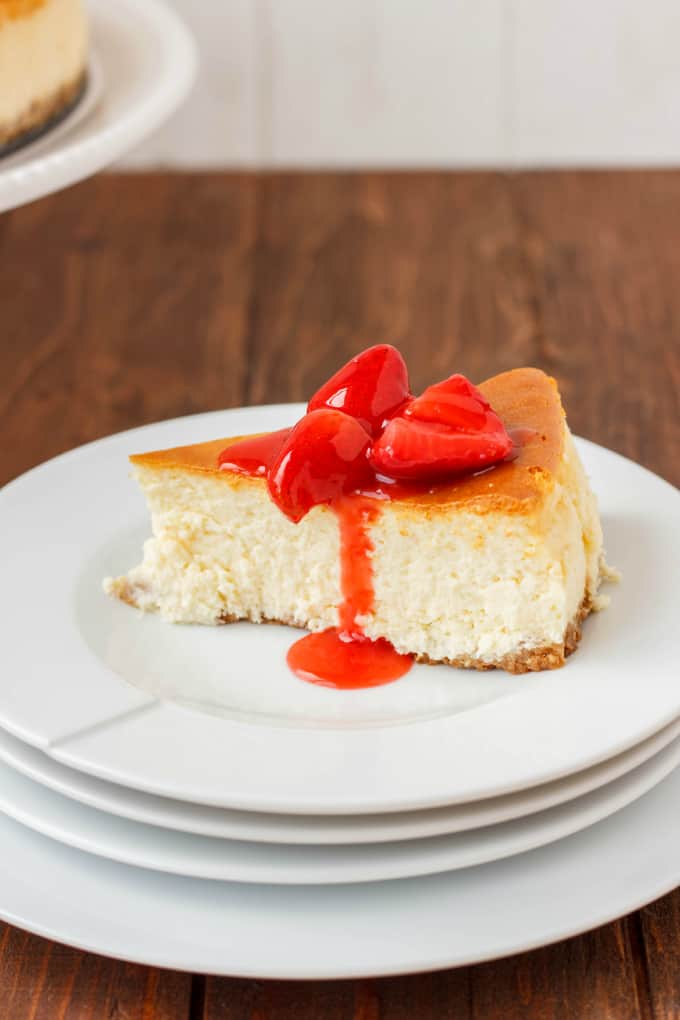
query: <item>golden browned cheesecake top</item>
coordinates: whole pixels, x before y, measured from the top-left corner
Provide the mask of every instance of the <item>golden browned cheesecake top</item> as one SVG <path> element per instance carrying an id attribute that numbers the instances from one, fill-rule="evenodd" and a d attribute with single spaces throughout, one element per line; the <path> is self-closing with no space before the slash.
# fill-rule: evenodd
<path id="1" fill-rule="evenodd" d="M 478 512 L 528 512 L 541 499 L 552 482 L 563 452 L 564 434 L 564 414 L 555 380 L 534 368 L 520 368 L 495 376 L 478 386 L 510 433 L 514 432 L 518 448 L 517 457 L 479 474 L 463 476 L 439 486 L 432 492 L 421 492 L 398 500 L 412 509 L 443 508 L 463 505 Z M 244 436 L 234 436 L 181 447 L 130 456 L 132 464 L 148 468 L 169 469 L 214 475 L 231 484 L 265 484 L 264 480 L 218 470 L 218 456 L 223 449 Z"/>
<path id="2" fill-rule="evenodd" d="M 46 4 L 49 0 L 0 0 L 0 25 L 4 19 L 9 19 L 13 20 L 28 17 Z"/>

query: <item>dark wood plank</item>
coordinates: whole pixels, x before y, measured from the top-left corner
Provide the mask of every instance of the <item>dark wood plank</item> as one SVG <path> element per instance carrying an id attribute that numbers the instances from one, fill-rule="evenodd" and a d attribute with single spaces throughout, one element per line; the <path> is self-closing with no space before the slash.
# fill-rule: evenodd
<path id="1" fill-rule="evenodd" d="M 456 368 L 478 379 L 497 371 L 535 360 L 536 344 L 533 306 L 506 177 L 494 174 L 302 175 L 280 174 L 264 178 L 257 266 L 257 285 L 252 323 L 248 396 L 252 403 L 305 398 L 345 359 L 373 341 L 396 343 L 407 358 L 416 389 Z"/>
<path id="2" fill-rule="evenodd" d="M 471 994 L 474 1017 L 482 1017 L 486 1020 L 523 1020 L 528 1016 L 549 1020 L 651 1020 L 648 991 L 645 981 L 640 984 L 629 928 L 629 918 L 587 934 L 550 947 L 471 969 Z"/>
<path id="3" fill-rule="evenodd" d="M 680 484 L 680 288 L 676 285 L 680 274 L 680 248 L 677 242 L 677 210 L 680 199 L 680 174 L 672 172 L 577 173 L 527 174 L 514 178 L 512 190 L 536 309 L 541 366 L 554 373 L 560 384 L 573 430 L 636 459 L 675 484 Z"/>
<path id="4" fill-rule="evenodd" d="M 415 1020 L 466 1020 L 470 1017 L 468 972 L 460 970 L 393 979 L 323 982 L 249 982 L 211 978 L 207 979 L 204 1020 L 298 1020 L 303 1017 L 312 1020 Z"/>
<path id="5" fill-rule="evenodd" d="M 205 1008 L 201 1020 L 268 1020 L 275 1017 L 279 1020 L 297 1020 L 301 1018 L 322 1018 L 326 1020 L 349 1020 L 353 1017 L 355 993 L 351 982 L 261 982 L 208 978 L 206 983 Z"/>
<path id="6" fill-rule="evenodd" d="M 9 1020 L 101 1020 L 189 1020 L 191 976 L 113 961 L 58 945 L 2 924 L 0 928 L 0 1016 Z"/>
<path id="7" fill-rule="evenodd" d="M 9 214 L 1 255 L 0 292 L 2 339 L 0 346 L 0 428 L 4 442 L 0 482 L 57 453 L 113 431 L 163 418 L 242 403 L 246 364 L 245 343 L 251 292 L 255 226 L 256 183 L 252 178 L 200 174 L 188 181 L 179 176 L 165 175 L 140 179 L 133 177 L 98 177 L 62 194 Z"/>
<path id="8" fill-rule="evenodd" d="M 640 911 L 640 922 L 645 952 L 644 963 L 653 1006 L 653 1016 L 659 1020 L 680 1020 L 680 889 L 659 900 Z"/>

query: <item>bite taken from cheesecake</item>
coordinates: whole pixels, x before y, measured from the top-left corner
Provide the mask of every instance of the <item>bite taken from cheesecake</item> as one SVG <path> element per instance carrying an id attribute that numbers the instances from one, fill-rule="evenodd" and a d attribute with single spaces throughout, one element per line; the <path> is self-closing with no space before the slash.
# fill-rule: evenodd
<path id="1" fill-rule="evenodd" d="M 288 661 L 299 676 L 335 687 L 379 684 L 404 673 L 412 660 L 518 673 L 560 667 L 579 642 L 582 621 L 598 604 L 598 590 L 604 569 L 602 535 L 596 503 L 569 431 L 555 381 L 538 369 L 520 368 L 498 375 L 476 387 L 457 374 L 413 397 L 402 356 L 390 345 L 377 345 L 351 360 L 316 393 L 295 428 L 249 437 L 220 438 L 195 445 L 131 456 L 133 471 L 151 511 L 153 536 L 145 543 L 143 561 L 125 576 L 105 580 L 105 589 L 124 601 L 174 623 L 219 624 L 238 620 L 283 622 L 315 633 L 294 647 Z"/>

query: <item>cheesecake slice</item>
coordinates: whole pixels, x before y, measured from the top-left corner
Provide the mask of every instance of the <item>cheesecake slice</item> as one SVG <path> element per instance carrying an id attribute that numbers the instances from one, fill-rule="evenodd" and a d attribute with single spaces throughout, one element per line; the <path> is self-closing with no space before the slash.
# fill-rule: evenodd
<path id="1" fill-rule="evenodd" d="M 77 101 L 85 88 L 88 47 L 88 29 L 83 0 L 0 0 L 0 154 L 8 152 L 34 137 L 68 112 Z"/>
<path id="2" fill-rule="evenodd" d="M 355 620 L 366 640 L 388 642 L 398 652 L 425 662 L 480 669 L 501 668 L 514 673 L 560 667 L 579 642 L 582 621 L 596 605 L 603 564 L 602 535 L 596 504 L 570 434 L 555 382 L 538 369 L 522 368 L 501 374 L 480 385 L 478 392 L 499 418 L 513 444 L 513 455 L 491 465 L 412 486 L 412 478 L 382 498 L 373 498 L 362 518 L 364 544 L 347 549 L 347 528 L 332 502 L 311 506 L 295 524 L 272 498 L 272 481 L 261 467 L 246 472 L 220 469 L 219 463 L 230 465 L 229 449 L 243 449 L 243 436 L 132 456 L 133 473 L 147 498 L 154 535 L 145 543 L 143 561 L 125 576 L 105 581 L 106 590 L 128 603 L 174 623 L 220 624 L 238 620 L 276 621 L 316 632 L 339 626 L 347 596 L 347 573 L 354 557 L 364 557 L 373 591 Z M 389 412 L 408 424 L 408 409 Z"/>

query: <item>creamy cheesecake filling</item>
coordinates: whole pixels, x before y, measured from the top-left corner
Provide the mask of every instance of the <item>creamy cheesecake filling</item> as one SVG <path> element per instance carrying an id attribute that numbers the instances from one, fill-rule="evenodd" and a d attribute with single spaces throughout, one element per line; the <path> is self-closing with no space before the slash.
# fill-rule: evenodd
<path id="1" fill-rule="evenodd" d="M 4 144 L 50 119 L 75 98 L 82 84 L 86 66 L 88 41 L 87 24 L 81 0 L 44 0 L 39 3 L 0 3 L 0 144 Z"/>
<path id="2" fill-rule="evenodd" d="M 573 642 L 580 618 L 592 606 L 599 585 L 602 539 L 595 501 L 565 424 L 562 455 L 554 478 L 546 478 L 546 496 L 527 514 L 431 507 L 426 513 L 404 501 L 385 502 L 372 526 L 375 612 L 362 621 L 368 638 L 386 638 L 399 651 L 413 653 L 425 660 L 489 668 L 497 664 L 516 670 L 561 664 L 557 660 L 536 665 L 538 651 L 561 661 Z M 144 610 L 156 611 L 171 622 L 214 624 L 238 619 L 278 621 L 316 630 L 337 626 L 340 591 L 338 526 L 335 514 L 325 506 L 315 507 L 299 524 L 293 524 L 273 505 L 261 480 L 244 478 L 227 482 L 218 476 L 138 465 L 133 469 L 149 503 L 154 536 L 145 543 L 143 562 L 125 577 L 107 581 L 107 590 Z"/>
<path id="3" fill-rule="evenodd" d="M 451 516 L 440 514 L 421 522 L 400 513 L 384 513 L 374 529 L 376 613 L 364 626 L 369 637 L 389 635 L 397 650 L 407 650 L 433 661 L 473 660 L 488 665 L 524 650 L 562 643 L 568 626 L 577 616 L 587 590 L 587 559 L 582 526 L 571 490 L 557 482 L 536 515 L 479 514 L 460 512 Z"/>
<path id="4" fill-rule="evenodd" d="M 339 536 L 335 515 L 326 507 L 316 507 L 297 525 L 288 520 L 270 500 L 263 482 L 245 478 L 232 485 L 219 476 L 190 475 L 171 469 L 160 471 L 136 465 L 133 472 L 146 497 L 151 514 L 153 537 L 145 541 L 143 562 L 108 588 L 142 609 L 157 611 L 169 622 L 217 624 L 227 619 L 276 620 L 317 630 L 335 624 L 340 597 Z"/>

